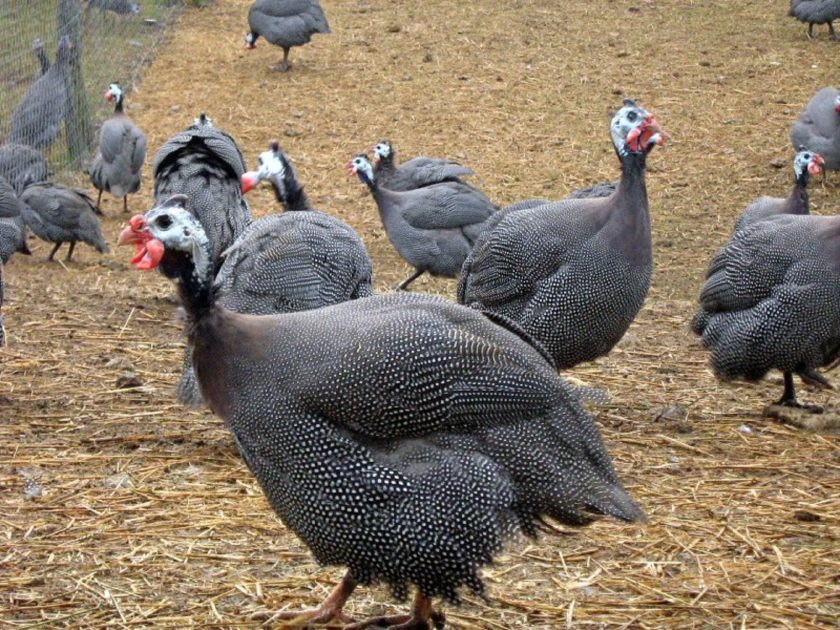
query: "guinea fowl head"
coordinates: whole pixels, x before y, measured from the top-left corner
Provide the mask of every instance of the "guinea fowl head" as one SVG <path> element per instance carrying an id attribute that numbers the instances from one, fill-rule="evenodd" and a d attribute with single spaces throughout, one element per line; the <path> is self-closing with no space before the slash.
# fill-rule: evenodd
<path id="1" fill-rule="evenodd" d="M 372 186 L 375 182 L 373 168 L 366 154 L 359 154 L 346 164 L 348 175 L 352 176 L 356 175 L 362 183 Z"/>
<path id="2" fill-rule="evenodd" d="M 821 173 L 824 163 L 824 159 L 818 154 L 808 150 L 801 146 L 794 159 L 793 166 L 796 181 L 800 183 L 807 183 L 809 176 L 816 176 Z"/>
<path id="3" fill-rule="evenodd" d="M 258 186 L 261 181 L 268 179 L 274 185 L 279 197 L 283 198 L 285 190 L 285 179 L 291 166 L 282 151 L 277 141 L 271 141 L 268 150 L 260 154 L 257 159 L 257 170 L 244 173 L 241 177 L 241 192 L 246 193 Z"/>
<path id="4" fill-rule="evenodd" d="M 60 65 L 66 63 L 70 63 L 70 52 L 73 47 L 73 45 L 68 35 L 63 35 L 59 41 L 56 57 L 56 63 Z"/>
<path id="5" fill-rule="evenodd" d="M 256 32 L 251 31 L 246 34 L 245 40 L 245 44 L 246 48 L 250 50 L 255 48 L 256 42 L 259 36 Z"/>
<path id="6" fill-rule="evenodd" d="M 393 147 L 389 141 L 384 139 L 380 141 L 370 149 L 373 154 L 373 158 L 375 162 L 393 160 L 394 156 Z"/>
<path id="7" fill-rule="evenodd" d="M 623 105 L 615 114 L 612 119 L 610 129 L 614 146 L 619 157 L 631 155 L 647 154 L 656 145 L 664 144 L 667 135 L 661 128 L 653 115 L 630 99 L 625 99 Z"/>
<path id="8" fill-rule="evenodd" d="M 212 120 L 205 112 L 201 112 L 199 117 L 193 119 L 192 127 L 207 127 L 211 128 L 214 127 Z"/>
<path id="9" fill-rule="evenodd" d="M 116 106 L 120 106 L 123 101 L 123 92 L 121 86 L 116 82 L 110 84 L 108 88 L 105 92 L 104 97 L 108 102 L 113 102 Z"/>
<path id="10" fill-rule="evenodd" d="M 201 224 L 186 208 L 187 199 L 186 195 L 174 195 L 161 204 L 148 211 L 145 215 L 136 215 L 129 220 L 129 226 L 120 233 L 118 243 L 122 245 L 134 244 L 136 252 L 131 264 L 137 269 L 146 270 L 158 268 L 169 278 L 192 286 L 205 287 L 209 285 L 212 268 L 209 241 Z"/>
<path id="11" fill-rule="evenodd" d="M 834 107 L 836 113 L 840 114 L 840 94 L 838 94 L 839 95 L 835 98 L 835 102 Z"/>

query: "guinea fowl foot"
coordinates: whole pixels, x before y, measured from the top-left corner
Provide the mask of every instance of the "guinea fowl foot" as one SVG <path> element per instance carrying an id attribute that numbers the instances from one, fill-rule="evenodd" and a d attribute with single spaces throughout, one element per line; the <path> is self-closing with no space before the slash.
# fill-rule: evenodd
<path id="1" fill-rule="evenodd" d="M 279 620 L 287 621 L 287 626 L 296 627 L 308 627 L 313 624 L 326 624 L 332 621 L 337 621 L 347 624 L 352 624 L 353 620 L 342 612 L 343 606 L 356 587 L 356 583 L 348 572 L 318 607 L 313 609 L 300 611 L 261 611 L 251 615 L 251 620 L 262 621 L 269 623 Z"/>
<path id="2" fill-rule="evenodd" d="M 272 67 L 273 71 L 283 73 L 288 72 L 290 68 L 290 63 L 283 61 Z"/>
<path id="3" fill-rule="evenodd" d="M 362 630 L 370 628 L 387 628 L 391 630 L 442 630 L 445 626 L 445 615 L 440 611 L 432 610 L 431 600 L 418 592 L 415 597 L 410 615 L 407 614 L 375 617 L 365 621 L 345 626 L 343 630 Z"/>

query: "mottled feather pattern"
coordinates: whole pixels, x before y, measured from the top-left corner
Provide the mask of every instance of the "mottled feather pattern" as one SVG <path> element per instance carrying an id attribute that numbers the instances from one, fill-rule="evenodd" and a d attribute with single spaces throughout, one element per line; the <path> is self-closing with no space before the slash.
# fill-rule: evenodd
<path id="1" fill-rule="evenodd" d="M 834 359 L 840 346 L 840 266 L 832 240 L 826 238 L 825 233 L 836 233 L 839 227 L 834 217 L 795 216 L 786 215 L 762 221 L 735 234 L 730 242 L 715 259 L 713 272 L 709 276 L 701 294 L 699 310 L 693 321 L 694 331 L 701 335 L 704 346 L 710 348 L 712 365 L 717 375 L 725 379 L 739 378 L 758 379 L 774 368 L 787 372 L 795 372 L 828 364 Z"/>
<path id="2" fill-rule="evenodd" d="M 432 296 L 393 294 L 262 320 L 260 336 L 266 351 L 259 360 L 239 342 L 228 350 L 202 343 L 201 323 L 195 332 L 197 366 L 224 376 L 226 400 L 216 408 L 229 410 L 226 421 L 273 507 L 322 563 L 347 565 L 359 582 L 385 581 L 399 597 L 414 583 L 427 595 L 457 600 L 462 585 L 479 593 L 484 589 L 477 572 L 516 530 L 534 533 L 537 520 L 545 514 L 574 525 L 589 522 L 592 511 L 633 521 L 644 517 L 621 488 L 595 426 L 574 394 L 545 359 L 526 342 L 477 313 Z"/>

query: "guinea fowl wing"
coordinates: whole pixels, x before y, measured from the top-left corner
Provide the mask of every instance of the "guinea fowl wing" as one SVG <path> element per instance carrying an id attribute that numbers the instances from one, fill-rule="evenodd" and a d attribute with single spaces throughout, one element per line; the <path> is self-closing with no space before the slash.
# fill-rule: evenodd
<path id="1" fill-rule="evenodd" d="M 243 305 L 233 304 L 243 299 L 238 295 L 244 292 L 249 303 L 254 306 L 261 305 L 256 310 L 246 309 L 253 314 L 267 314 L 311 309 L 325 305 L 321 295 L 322 279 L 318 274 L 313 263 L 313 251 L 292 231 L 264 231 L 258 237 L 243 241 L 241 237 L 225 254 L 225 262 L 220 270 L 215 282 L 222 304 L 234 310 L 242 310 Z"/>
<path id="2" fill-rule="evenodd" d="M 455 161 L 436 158 L 421 157 L 413 158 L 400 165 L 398 172 L 407 173 L 415 186 L 422 187 L 449 180 L 455 180 L 462 177 L 468 177 L 475 174 L 472 170 Z"/>
<path id="3" fill-rule="evenodd" d="M 433 186 L 401 194 L 416 196 L 421 202 L 405 206 L 402 212 L 403 219 L 413 227 L 426 230 L 443 229 L 457 229 L 483 222 L 495 212 L 496 208 L 484 195 L 466 186 L 452 186 L 444 182 Z"/>
<path id="4" fill-rule="evenodd" d="M 529 297 L 540 284 L 549 280 L 562 278 L 569 270 L 568 263 L 574 260 L 577 251 L 586 241 L 597 233 L 597 223 L 587 223 L 582 205 L 588 200 L 554 202 L 551 213 L 543 211 L 548 205 L 505 212 L 505 216 L 491 219 L 496 225 L 488 227 L 477 241 L 462 270 L 458 298 L 464 303 L 475 301 L 487 308 L 505 314 L 510 311 L 518 314 L 522 305 L 517 302 Z M 522 252 L 530 252 L 529 256 L 523 257 Z"/>

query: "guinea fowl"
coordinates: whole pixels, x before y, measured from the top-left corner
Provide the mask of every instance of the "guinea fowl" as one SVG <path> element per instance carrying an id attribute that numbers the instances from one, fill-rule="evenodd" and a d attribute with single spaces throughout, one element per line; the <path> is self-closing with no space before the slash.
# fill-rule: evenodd
<path id="1" fill-rule="evenodd" d="M 546 348 L 561 369 L 607 354 L 622 337 L 644 302 L 650 283 L 652 267 L 651 234 L 645 179 L 645 165 L 648 152 L 665 138 L 653 116 L 630 100 L 626 101 L 612 119 L 610 127 L 613 144 L 621 166 L 621 178 L 614 194 L 604 198 L 568 199 L 531 208 L 501 213 L 492 219 L 463 266 L 458 291 L 458 302 L 511 319 Z"/>
<path id="2" fill-rule="evenodd" d="M 240 178 L 247 169 L 240 150 L 231 136 L 213 126 L 209 118 L 203 112 L 191 126 L 168 139 L 157 153 L 153 166 L 155 200 L 159 202 L 174 194 L 186 194 L 189 198 L 189 210 L 199 219 L 210 241 L 211 251 L 215 273 L 221 265 L 220 255 L 233 244 L 236 239 L 251 222 L 250 210 L 241 192 Z"/>
<path id="3" fill-rule="evenodd" d="M 809 200 L 807 188 L 811 176 L 816 176 L 821 172 L 824 161 L 820 155 L 809 150 L 803 149 L 796 154 L 793 162 L 794 184 L 789 195 L 785 198 L 764 196 L 755 201 L 746 208 L 736 220 L 735 231 L 743 229 L 759 221 L 783 214 L 804 215 L 809 213 Z"/>
<path id="4" fill-rule="evenodd" d="M 786 198 L 762 197 L 746 208 L 736 221 L 735 232 L 746 229 L 758 222 L 783 215 L 808 215 L 810 210 L 807 189 L 810 177 L 820 174 L 823 161 L 820 155 L 807 150 L 801 150 L 795 156 L 793 166 L 795 181 L 790 194 Z M 796 372 L 804 382 L 815 387 L 832 388 L 831 384 L 814 367 L 803 367 Z M 692 320 L 691 328 L 698 334 L 702 334 L 712 313 L 701 307 Z"/>
<path id="5" fill-rule="evenodd" d="M 372 148 L 374 163 L 374 175 L 380 186 L 395 191 L 407 191 L 447 181 L 453 181 L 462 182 L 460 178 L 474 175 L 473 171 L 455 161 L 446 159 L 423 157 L 416 157 L 398 166 L 395 165 L 396 153 L 391 143 L 386 140 L 381 140 Z"/>
<path id="6" fill-rule="evenodd" d="M 347 164 L 349 174 L 356 174 L 369 188 L 377 204 L 380 216 L 389 239 L 401 256 L 415 268 L 415 272 L 396 286 L 396 290 L 403 290 L 425 271 L 434 276 L 455 277 L 486 222 L 498 208 L 478 190 L 460 182 L 443 182 L 414 190 L 398 192 L 384 188 L 378 184 L 371 164 L 365 155 L 359 155 Z"/>
<path id="7" fill-rule="evenodd" d="M 48 178 L 47 164 L 41 152 L 28 146 L 16 143 L 0 144 L 0 176 L 4 177 L 12 186 L 18 196 L 22 193 L 25 187 L 31 184 L 44 181 Z"/>
<path id="8" fill-rule="evenodd" d="M 76 242 L 83 242 L 93 247 L 101 253 L 108 252 L 108 247 L 102 236 L 101 230 L 94 203 L 86 191 L 48 182 L 29 185 L 21 194 L 23 217 L 26 224 L 36 236 L 55 245 L 47 258 L 52 261 L 54 255 L 64 242 L 71 243 L 65 260 L 70 261 Z"/>
<path id="9" fill-rule="evenodd" d="M 840 218 L 784 214 L 757 222 L 735 233 L 731 240 L 712 260 L 700 298 L 700 307 L 692 322 L 693 331 L 702 337 L 703 346 L 711 349 L 711 362 L 716 375 L 725 380 L 740 378 L 759 380 L 773 367 L 784 373 L 784 394 L 776 404 L 791 407 L 803 407 L 796 400 L 792 374 L 797 373 L 807 382 L 826 386 L 827 382 L 816 372 L 816 368 L 833 363 L 840 353 Z"/>
<path id="10" fill-rule="evenodd" d="M 136 3 L 128 2 L 128 0 L 88 0 L 86 11 L 95 8 L 99 8 L 101 15 L 106 11 L 110 11 L 118 15 L 132 15 L 140 13 L 140 6 Z"/>
<path id="11" fill-rule="evenodd" d="M 32 84 L 16 107 L 12 115 L 10 129 L 6 142 L 18 143 L 37 148 L 46 148 L 53 144 L 59 135 L 66 111 L 68 98 L 66 74 L 69 68 L 72 45 L 68 36 L 64 35 L 60 39 L 56 56 L 56 62 L 39 78 Z"/>
<path id="12" fill-rule="evenodd" d="M 792 127 L 790 135 L 794 148 L 804 147 L 821 155 L 825 162 L 824 167 L 828 170 L 840 170 L 840 91 L 832 87 L 825 87 L 816 92 L 804 109 L 796 123 Z"/>
<path id="13" fill-rule="evenodd" d="M 533 536 L 546 516 L 574 526 L 589 523 L 596 512 L 627 521 L 642 521 L 645 516 L 620 485 L 595 424 L 570 389 L 536 348 L 477 312 L 434 296 L 391 293 L 295 313 L 261 316 L 237 314 L 221 306 L 212 287 L 209 243 L 197 221 L 185 210 L 185 197 L 176 196 L 141 216 L 133 217 L 118 241 L 136 245 L 133 263 L 138 269 L 158 268 L 177 284 L 187 315 L 197 375 L 210 408 L 226 422 L 244 459 L 277 514 L 323 564 L 347 566 L 347 574 L 320 607 L 306 613 L 277 613 L 303 622 L 322 623 L 345 618 L 341 609 L 356 585 L 384 581 L 401 600 L 412 584 L 418 588 L 411 614 L 368 622 L 403 628 L 427 628 L 431 619 L 440 628 L 443 615 L 432 611 L 431 598 L 440 597 L 457 603 L 461 586 L 481 595 L 485 589 L 478 572 L 517 530 Z"/>
<path id="14" fill-rule="evenodd" d="M 119 83 L 111 83 L 104 97 L 115 104 L 114 115 L 104 122 L 100 130 L 99 151 L 90 170 L 91 183 L 99 190 L 96 206 L 99 210 L 102 194 L 105 190 L 114 196 L 123 198 L 124 211 L 127 212 L 127 195 L 138 191 L 140 187 L 140 178 L 146 151 L 146 137 L 142 130 L 134 124 L 124 112 L 124 95 Z"/>
<path id="15" fill-rule="evenodd" d="M 283 60 L 275 69 L 285 73 L 289 68 L 288 57 L 291 47 L 304 45 L 310 41 L 312 35 L 316 33 L 331 33 L 329 26 L 318 0 L 256 0 L 250 8 L 248 18 L 250 31 L 246 36 L 246 48 L 251 49 L 255 48 L 256 42 L 261 35 L 270 43 L 282 48 L 284 52 Z"/>
<path id="16" fill-rule="evenodd" d="M 0 175 L 0 260 L 4 263 L 8 262 L 13 253 L 19 252 L 27 255 L 31 254 L 26 242 L 26 230 L 22 215 L 23 209 L 21 203 L 10 184 Z"/>
<path id="17" fill-rule="evenodd" d="M 39 69 L 36 75 L 36 79 L 45 74 L 49 69 L 51 65 L 50 61 L 44 49 L 43 43 L 40 38 L 36 37 L 33 41 L 33 51 L 39 63 Z"/>
<path id="18" fill-rule="evenodd" d="M 335 217 L 312 209 L 286 156 L 275 141 L 258 159 L 259 170 L 242 175 L 242 191 L 248 192 L 261 181 L 270 181 L 278 199 L 289 212 L 268 215 L 253 222 L 224 254 L 224 262 L 213 284 L 217 302 L 231 311 L 256 315 L 292 312 L 311 309 L 372 295 L 372 263 L 363 243 L 353 229 Z M 183 405 L 196 406 L 204 404 L 192 366 L 192 349 L 187 347 L 182 375 L 176 390 L 176 397 Z"/>
<path id="19" fill-rule="evenodd" d="M 807 35 L 809 39 L 814 39 L 813 28 L 814 24 L 828 24 L 831 39 L 838 40 L 838 36 L 833 27 L 833 20 L 840 19 L 840 0 L 791 0 L 788 15 L 796 18 L 801 22 L 808 24 L 808 28 Z"/>

